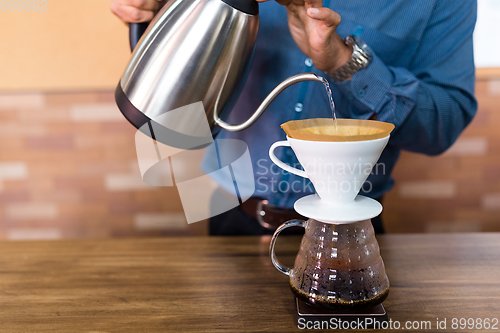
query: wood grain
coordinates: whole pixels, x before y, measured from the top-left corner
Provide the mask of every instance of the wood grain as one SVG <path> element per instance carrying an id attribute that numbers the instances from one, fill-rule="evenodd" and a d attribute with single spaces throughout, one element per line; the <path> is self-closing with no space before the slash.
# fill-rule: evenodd
<path id="1" fill-rule="evenodd" d="M 295 326 L 293 300 L 286 277 L 275 270 L 268 257 L 269 237 L 244 237 L 210 238 L 184 238 L 18 242 L 1 242 L 0 247 L 0 332 L 272 332 L 286 332 L 299 331 Z M 449 333 L 452 318 L 500 318 L 500 233 L 481 234 L 385 235 L 378 238 L 391 285 L 390 297 L 384 302 L 390 319 L 402 321 L 431 320 L 434 329 L 436 318 L 447 319 Z M 292 236 L 283 236 L 279 239 L 277 253 L 282 262 L 289 265 L 293 263 L 300 239 Z"/>

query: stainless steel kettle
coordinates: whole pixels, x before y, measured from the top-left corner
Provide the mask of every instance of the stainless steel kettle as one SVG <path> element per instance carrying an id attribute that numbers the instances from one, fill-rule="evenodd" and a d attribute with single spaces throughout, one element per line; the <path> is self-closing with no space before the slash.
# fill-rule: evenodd
<path id="1" fill-rule="evenodd" d="M 169 0 L 149 25 L 135 48 L 130 61 L 117 87 L 115 94 L 116 101 L 122 113 L 136 128 L 140 128 L 166 112 L 201 101 L 213 136 L 217 134 L 221 128 L 231 131 L 243 130 L 255 122 L 279 93 L 291 85 L 303 81 L 318 81 L 322 82 L 322 78 L 313 73 L 302 73 L 286 79 L 271 92 L 251 117 L 243 123 L 234 125 L 224 121 L 237 99 L 243 86 L 250 68 L 259 26 L 258 3 L 254 0 Z"/>

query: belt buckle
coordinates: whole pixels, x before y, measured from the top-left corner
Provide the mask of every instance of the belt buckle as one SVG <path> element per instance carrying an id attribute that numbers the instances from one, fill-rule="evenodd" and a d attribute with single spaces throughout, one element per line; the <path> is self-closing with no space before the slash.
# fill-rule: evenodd
<path id="1" fill-rule="evenodd" d="M 263 199 L 265 200 L 262 200 L 258 201 L 257 205 L 256 214 L 257 221 L 258 221 L 260 225 L 267 229 L 273 231 L 277 229 L 263 220 L 266 214 L 264 207 L 269 204 L 268 200 Z"/>

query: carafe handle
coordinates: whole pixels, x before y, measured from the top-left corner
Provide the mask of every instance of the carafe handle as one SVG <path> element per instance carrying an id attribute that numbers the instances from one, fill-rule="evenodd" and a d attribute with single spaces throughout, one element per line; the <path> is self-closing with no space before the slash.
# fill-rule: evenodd
<path id="1" fill-rule="evenodd" d="M 285 229 L 292 227 L 305 227 L 307 221 L 295 220 L 290 220 L 278 227 L 273 236 L 270 243 L 270 248 L 269 250 L 271 259 L 273 264 L 277 270 L 286 275 L 289 275 L 291 269 L 282 265 L 277 258 L 275 252 L 275 245 L 278 235 Z"/>

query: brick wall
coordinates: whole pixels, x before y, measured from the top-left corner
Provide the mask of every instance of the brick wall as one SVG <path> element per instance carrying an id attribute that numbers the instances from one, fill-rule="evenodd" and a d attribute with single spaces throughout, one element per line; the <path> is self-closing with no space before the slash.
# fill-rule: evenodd
<path id="1" fill-rule="evenodd" d="M 206 224 L 200 223 L 188 226 L 183 215 L 181 203 L 176 189 L 151 187 L 143 183 L 138 168 L 135 147 L 135 130 L 123 117 L 115 105 L 112 91 L 103 93 L 47 94 L 36 93 L 0 95 L 0 237 L 9 239 L 135 236 L 205 234 Z"/>
<path id="2" fill-rule="evenodd" d="M 44 239 L 86 237 L 113 237 L 206 234 L 206 223 L 186 224 L 183 216 L 181 203 L 175 188 L 154 188 L 143 183 L 138 170 L 134 140 L 135 130 L 124 119 L 115 105 L 112 91 L 89 93 L 37 93 L 0 95 L 0 238 L 17 239 Z M 396 187 L 385 197 L 383 217 L 389 232 L 500 231 L 500 128 L 500 80 L 485 80 L 477 83 L 479 113 L 454 146 L 442 156 L 432 157 L 408 153 L 403 153 L 394 173 Z"/>
<path id="3" fill-rule="evenodd" d="M 477 115 L 454 145 L 441 156 L 431 157 L 404 152 L 394 172 L 397 186 L 385 197 L 383 217 L 389 232 L 458 232 L 481 231 L 500 231 L 500 80 L 484 80 L 477 82 L 476 91 L 479 107 Z"/>

